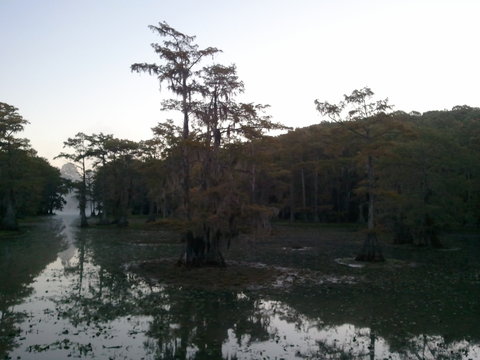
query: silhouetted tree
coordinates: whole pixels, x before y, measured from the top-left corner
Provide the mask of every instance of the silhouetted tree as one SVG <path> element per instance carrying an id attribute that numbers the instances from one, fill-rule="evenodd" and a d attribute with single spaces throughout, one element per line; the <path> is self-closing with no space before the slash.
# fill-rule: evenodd
<path id="1" fill-rule="evenodd" d="M 29 148 L 28 140 L 15 137 L 17 133 L 23 131 L 24 127 L 28 122 L 18 113 L 18 109 L 8 104 L 0 102 L 0 193 L 2 197 L 0 207 L 1 222 L 0 227 L 7 230 L 18 230 L 17 217 L 16 190 L 18 179 L 21 172 L 20 163 L 19 159 L 25 157 L 25 153 Z"/>
<path id="2" fill-rule="evenodd" d="M 91 150 L 89 144 L 89 138 L 86 134 L 79 132 L 73 138 L 69 138 L 64 143 L 64 148 L 69 148 L 74 152 L 70 153 L 61 153 L 55 158 L 64 158 L 71 161 L 76 166 L 80 173 L 81 177 L 81 181 L 77 184 L 78 188 L 79 205 L 80 215 L 80 227 L 87 227 L 88 223 L 86 214 L 87 196 L 87 160 L 91 155 Z"/>
<path id="3" fill-rule="evenodd" d="M 385 121 L 389 116 L 385 113 L 393 107 L 388 104 L 388 99 L 373 101 L 372 98 L 374 94 L 370 88 L 366 87 L 359 90 L 355 90 L 349 95 L 344 95 L 344 100 L 336 104 L 332 104 L 315 100 L 315 104 L 317 109 L 322 115 L 326 115 L 333 121 L 344 126 L 352 133 L 364 142 L 364 154 L 366 162 L 367 181 L 366 186 L 366 190 L 368 202 L 368 218 L 367 223 L 368 233 L 362 248 L 356 259 L 360 261 L 383 261 L 384 259 L 377 237 L 375 226 L 375 168 L 374 164 L 376 151 L 376 142 L 384 137 L 393 130 L 388 121 Z"/>
<path id="4" fill-rule="evenodd" d="M 183 127 L 182 136 L 184 141 L 183 146 L 183 157 L 182 161 L 183 173 L 183 198 L 185 215 L 186 219 L 190 220 L 190 172 L 188 144 L 190 129 L 190 124 L 189 117 L 192 111 L 192 96 L 199 92 L 196 72 L 202 59 L 207 56 L 211 56 L 220 51 L 216 48 L 210 47 L 201 50 L 195 42 L 195 36 L 189 36 L 182 33 L 169 26 L 166 22 L 161 22 L 156 26 L 150 25 L 149 28 L 160 36 L 166 38 L 162 44 L 153 43 L 152 47 L 163 63 L 159 65 L 158 64 L 136 63 L 131 66 L 131 70 L 135 72 L 146 72 L 152 75 L 156 75 L 160 83 L 167 83 L 168 89 L 181 98 L 179 100 L 171 99 L 163 102 L 163 109 L 176 110 L 181 112 L 183 116 Z"/>
<path id="5" fill-rule="evenodd" d="M 98 170 L 98 168 L 103 167 L 107 164 L 109 153 L 108 148 L 108 142 L 113 139 L 113 135 L 100 133 L 98 134 L 93 134 L 87 137 L 89 142 L 89 150 L 92 161 L 93 168 Z M 109 223 L 108 215 L 109 215 L 106 196 L 108 184 L 103 177 L 97 177 L 95 181 L 95 193 L 99 195 L 97 201 L 97 207 L 99 208 L 100 214 L 99 224 L 104 225 Z"/>

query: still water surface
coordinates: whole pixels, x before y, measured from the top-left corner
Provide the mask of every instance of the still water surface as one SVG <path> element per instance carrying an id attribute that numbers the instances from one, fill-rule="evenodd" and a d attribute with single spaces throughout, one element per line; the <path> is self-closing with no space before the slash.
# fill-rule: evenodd
<path id="1" fill-rule="evenodd" d="M 106 359 L 480 359 L 478 297 L 478 282 L 468 280 L 469 287 L 462 298 L 471 294 L 472 298 L 452 306 L 459 309 L 459 316 L 445 316 L 444 311 L 451 312 L 448 301 L 416 298 L 411 294 L 408 301 L 396 303 L 394 298 L 379 298 L 360 287 L 351 293 L 353 285 L 309 286 L 271 290 L 220 290 L 164 285 L 129 271 L 129 264 L 177 254 L 180 245 L 147 241 L 130 242 L 131 237 L 169 236 L 169 233 L 76 228 L 76 216 L 62 215 L 29 226 L 20 234 L 0 238 L 0 359 L 66 359 L 71 358 Z M 426 306 L 424 301 L 433 305 L 428 314 L 416 310 L 418 306 Z"/>

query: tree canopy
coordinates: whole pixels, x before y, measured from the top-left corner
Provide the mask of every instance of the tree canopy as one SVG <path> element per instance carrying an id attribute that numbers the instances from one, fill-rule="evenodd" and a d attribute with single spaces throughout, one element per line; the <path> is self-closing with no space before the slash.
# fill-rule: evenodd
<path id="1" fill-rule="evenodd" d="M 28 121 L 22 117 L 14 106 L 0 102 L 0 228 L 7 230 L 18 230 L 18 218 L 26 215 L 51 214 L 58 209 L 62 209 L 64 202 L 63 196 L 67 191 L 67 184 L 61 179 L 59 170 L 51 166 L 46 159 L 38 157 L 35 150 L 31 148 L 28 139 L 17 137 L 23 130 Z"/>

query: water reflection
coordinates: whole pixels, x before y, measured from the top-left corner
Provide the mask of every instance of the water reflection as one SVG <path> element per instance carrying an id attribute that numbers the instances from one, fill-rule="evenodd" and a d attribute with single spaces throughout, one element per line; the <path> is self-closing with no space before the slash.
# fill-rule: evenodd
<path id="1" fill-rule="evenodd" d="M 18 310 L 18 306 L 34 292 L 35 277 L 44 269 L 47 264 L 55 260 L 57 253 L 61 247 L 61 237 L 56 236 L 62 224 L 58 221 L 27 226 L 23 233 L 1 237 L 0 242 L 0 358 L 4 358 L 9 351 L 18 346 L 22 339 L 21 330 L 18 324 L 25 319 L 26 314 Z M 35 235 L 30 231 L 34 225 Z"/>
<path id="2" fill-rule="evenodd" d="M 131 236 L 153 236 L 146 234 L 98 229 L 79 230 L 75 225 L 73 217 L 63 216 L 46 223 L 35 225 L 35 229 L 16 238 L 3 241 L 0 246 L 0 357 L 31 359 L 63 359 L 69 357 L 104 359 L 285 359 L 480 359 L 478 331 L 468 326 L 476 321 L 459 316 L 455 319 L 443 316 L 441 311 L 435 310 L 426 318 L 422 312 L 423 300 L 416 298 L 418 313 L 410 304 L 412 294 L 406 294 L 404 299 L 385 296 L 379 298 L 378 293 L 348 285 L 296 288 L 288 290 L 227 291 L 186 288 L 162 284 L 126 270 L 126 264 L 148 258 L 153 259 L 164 256 L 168 250 L 162 246 L 140 246 L 131 242 Z M 449 339 L 439 333 L 456 334 Z M 456 320 L 462 320 L 467 327 L 456 324 Z M 448 302 L 440 302 L 449 312 Z M 438 321 L 429 321 L 438 316 Z"/>
<path id="3" fill-rule="evenodd" d="M 60 235 L 63 239 L 65 250 L 59 252 L 57 256 L 61 261 L 61 263 L 65 270 L 73 270 L 76 266 L 70 262 L 77 256 L 77 248 L 75 244 L 75 240 L 78 235 L 79 229 L 75 226 L 77 222 L 77 218 L 76 214 L 70 213 L 63 213 L 59 217 L 62 224 Z"/>

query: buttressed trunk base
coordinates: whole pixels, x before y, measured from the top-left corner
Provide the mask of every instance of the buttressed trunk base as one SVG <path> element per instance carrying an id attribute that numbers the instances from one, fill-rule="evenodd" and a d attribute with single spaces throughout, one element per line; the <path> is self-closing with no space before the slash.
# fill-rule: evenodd
<path id="1" fill-rule="evenodd" d="M 385 258 L 383 257 L 382 250 L 377 237 L 376 233 L 372 231 L 369 231 L 366 237 L 361 250 L 355 259 L 356 261 L 375 262 L 380 262 L 385 261 Z"/>
<path id="2" fill-rule="evenodd" d="M 216 239 L 212 242 L 211 239 L 206 240 L 205 236 L 195 236 L 192 231 L 188 231 L 184 236 L 185 244 L 185 248 L 177 264 L 181 266 L 192 267 L 210 266 L 221 267 L 227 266 L 219 248 L 219 234 L 215 234 Z"/>

